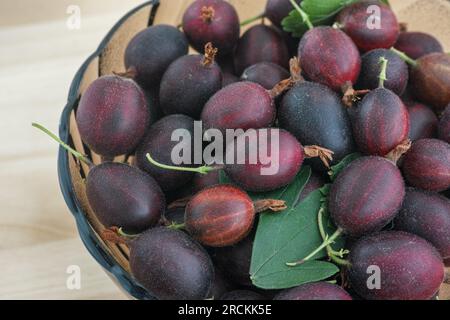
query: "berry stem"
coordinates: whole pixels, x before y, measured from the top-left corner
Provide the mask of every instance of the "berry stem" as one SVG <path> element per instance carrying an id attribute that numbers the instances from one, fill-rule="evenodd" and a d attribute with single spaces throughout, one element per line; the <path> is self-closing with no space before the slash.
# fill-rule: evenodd
<path id="1" fill-rule="evenodd" d="M 397 54 L 399 57 L 407 63 L 415 67 L 417 66 L 417 61 L 411 58 L 403 52 L 402 52 L 398 50 L 393 47 L 390 50 Z"/>
<path id="2" fill-rule="evenodd" d="M 215 15 L 215 11 L 213 7 L 212 6 L 206 7 L 208 6 L 204 6 L 201 10 L 201 17 L 205 23 L 211 23 L 213 20 Z"/>
<path id="3" fill-rule="evenodd" d="M 312 23 L 308 14 L 297 4 L 295 0 L 290 0 L 290 1 L 294 8 L 298 11 L 302 18 L 304 23 L 305 23 L 310 30 L 314 28 L 313 24 Z"/>
<path id="4" fill-rule="evenodd" d="M 209 166 L 203 166 L 195 168 L 173 166 L 162 164 L 153 159 L 149 153 L 146 156 L 149 162 L 155 166 L 163 169 L 170 170 L 179 171 L 192 172 L 206 175 L 207 174 L 213 171 L 224 169 L 220 166 L 215 167 Z"/>
<path id="5" fill-rule="evenodd" d="M 265 199 L 267 200 L 259 200 L 255 202 L 254 203 L 255 211 L 256 213 L 260 213 L 269 210 L 273 212 L 279 212 L 284 210 L 287 209 L 287 205 L 286 205 L 285 201 L 281 200 L 269 199 Z"/>
<path id="6" fill-rule="evenodd" d="M 326 239 L 321 245 L 310 254 L 301 260 L 291 263 L 286 263 L 287 266 L 294 267 L 302 264 L 310 260 L 328 246 L 334 243 L 337 238 L 342 235 L 343 231 L 342 229 L 338 228 L 336 232 L 331 236 Z"/>
<path id="7" fill-rule="evenodd" d="M 332 28 L 337 29 L 342 29 L 344 27 L 343 24 L 339 23 L 340 22 L 335 22 L 332 26 Z"/>
<path id="8" fill-rule="evenodd" d="M 351 264 L 346 260 L 342 259 L 344 255 L 350 253 L 346 250 L 341 250 L 338 252 L 334 250 L 331 246 L 332 245 L 328 245 L 326 248 L 328 256 L 332 261 L 339 265 L 344 266 L 348 266 Z M 329 237 L 325 230 L 323 222 L 323 213 L 327 210 L 326 208 L 326 204 L 323 204 L 318 214 L 318 224 L 320 233 L 322 237 L 323 241 L 326 241 Z"/>
<path id="9" fill-rule="evenodd" d="M 307 158 L 316 158 L 318 157 L 329 170 L 330 168 L 330 162 L 334 160 L 333 159 L 334 152 L 328 149 L 324 148 L 314 145 L 310 146 L 308 146 L 304 147 L 304 152 Z"/>
<path id="10" fill-rule="evenodd" d="M 302 76 L 301 62 L 299 58 L 298 57 L 294 57 L 289 60 L 290 71 L 290 77 L 292 81 L 292 82 L 296 83 L 299 82 L 303 82 L 305 81 L 303 77 Z"/>
<path id="11" fill-rule="evenodd" d="M 74 149 L 67 144 L 62 141 L 59 137 L 43 126 L 37 123 L 32 123 L 32 126 L 38 129 L 46 134 L 59 143 L 61 147 L 62 147 L 69 152 L 75 157 L 86 164 L 90 167 L 92 167 L 93 163 L 84 155 Z"/>
<path id="12" fill-rule="evenodd" d="M 207 67 L 211 66 L 214 62 L 215 60 L 215 58 L 218 52 L 218 49 L 214 47 L 212 43 L 210 42 L 208 42 L 205 46 L 205 52 L 202 64 L 203 64 L 203 66 Z"/>
<path id="13" fill-rule="evenodd" d="M 364 90 L 355 90 L 352 83 L 348 81 L 342 87 L 343 96 L 342 100 L 345 106 L 349 108 L 353 107 L 354 102 L 356 102 L 362 98 L 360 96 L 368 94 L 371 91 L 366 89 Z"/>
<path id="14" fill-rule="evenodd" d="M 111 242 L 115 244 L 118 244 L 129 245 L 132 240 L 132 239 L 125 236 L 121 235 L 119 231 L 121 230 L 116 227 L 114 227 L 107 229 L 103 230 L 100 234 L 101 239 L 106 242 L 106 241 Z"/>
<path id="15" fill-rule="evenodd" d="M 256 16 L 243 21 L 244 22 L 241 22 L 240 26 L 245 26 L 265 17 L 265 13 L 261 13 L 263 14 L 260 14 Z"/>
<path id="16" fill-rule="evenodd" d="M 287 79 L 285 79 L 281 81 L 277 84 L 270 90 L 269 91 L 270 96 L 274 99 L 278 97 L 297 83 L 300 82 L 304 81 L 304 79 L 301 74 L 302 71 L 300 65 L 300 61 L 297 57 L 293 57 L 295 58 L 290 59 L 290 72 L 291 76 Z"/>
<path id="17" fill-rule="evenodd" d="M 387 71 L 388 61 L 384 56 L 380 58 L 381 70 L 379 76 L 379 88 L 384 88 L 384 82 L 388 80 L 387 77 Z"/>
<path id="18" fill-rule="evenodd" d="M 170 225 L 167 228 L 174 230 L 180 230 L 185 229 L 186 225 L 184 223 L 182 224 L 176 224 L 174 223 Z"/>
<path id="19" fill-rule="evenodd" d="M 351 264 L 348 260 L 337 257 L 339 256 L 333 255 L 328 256 L 330 257 L 331 261 L 332 261 L 336 264 L 343 267 L 350 267 L 351 265 Z"/>
<path id="20" fill-rule="evenodd" d="M 412 141 L 409 139 L 407 139 L 402 142 L 395 148 L 385 156 L 385 158 L 391 161 L 396 165 L 402 156 L 407 152 L 408 152 L 412 145 Z"/>
<path id="21" fill-rule="evenodd" d="M 123 237 L 129 239 L 133 239 L 138 237 L 138 235 L 131 234 L 127 234 L 127 233 L 123 231 L 123 228 L 119 228 L 117 231 L 118 234 Z"/>

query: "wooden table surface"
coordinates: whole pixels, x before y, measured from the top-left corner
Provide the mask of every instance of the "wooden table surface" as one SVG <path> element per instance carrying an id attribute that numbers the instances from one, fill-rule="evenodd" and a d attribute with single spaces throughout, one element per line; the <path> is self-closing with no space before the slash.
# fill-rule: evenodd
<path id="1" fill-rule="evenodd" d="M 120 17 L 142 1 L 138 0 L 114 1 L 109 0 L 99 1 L 96 7 L 89 1 L 53 1 L 55 6 L 49 6 L 48 1 L 19 1 L 16 6 L 30 5 L 21 12 L 11 1 L 0 4 L 0 123 L 0 139 L 2 146 L 0 153 L 0 271 L 0 299 L 124 299 L 125 297 L 90 256 L 78 237 L 74 221 L 63 199 L 58 185 L 56 163 L 57 145 L 31 127 L 31 122 L 36 121 L 46 125 L 52 130 L 57 130 L 60 114 L 66 102 L 68 89 L 74 74 L 85 60 L 96 48 L 103 37 Z M 81 30 L 69 30 L 66 25 L 68 3 L 81 5 Z M 81 271 L 81 290 L 67 290 L 67 268 L 72 265 L 79 266 Z M 14 25 L 14 19 L 2 19 L 2 15 L 9 16 L 20 13 L 30 17 Z M 43 13 L 39 9 L 39 2 L 45 7 L 48 11 Z M 12 6 L 9 11 L 2 10 L 5 5 Z M 39 13 L 33 15 L 33 10 Z"/>
<path id="2" fill-rule="evenodd" d="M 74 74 L 88 55 L 92 53 L 111 26 L 126 12 L 141 2 L 140 0 L 104 0 L 100 1 L 76 0 L 17 0 L 0 2 L 0 139 L 2 146 L 0 153 L 0 287 L 0 299 L 122 299 L 126 298 L 89 255 L 77 235 L 75 224 L 62 198 L 57 181 L 56 162 L 57 145 L 31 127 L 31 122 L 37 121 L 56 131 L 61 110 L 66 101 L 67 91 Z M 66 25 L 67 14 L 66 9 L 69 4 L 79 5 L 82 11 L 81 30 L 69 30 Z M 81 290 L 69 290 L 66 285 L 68 266 L 79 266 L 81 273 Z M 413 0 L 392 1 L 400 8 L 407 7 Z M 433 22 L 428 22 L 427 29 L 434 30 Z"/>

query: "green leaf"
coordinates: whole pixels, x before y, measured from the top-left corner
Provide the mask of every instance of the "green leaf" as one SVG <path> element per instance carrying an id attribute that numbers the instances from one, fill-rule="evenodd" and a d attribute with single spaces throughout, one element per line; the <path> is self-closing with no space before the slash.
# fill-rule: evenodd
<path id="1" fill-rule="evenodd" d="M 313 261 L 294 267 L 288 267 L 285 263 L 296 261 L 307 255 L 319 246 L 322 242 L 317 222 L 317 215 L 322 203 L 322 194 L 320 190 L 316 190 L 295 208 L 290 204 L 288 209 L 278 214 L 261 214 L 254 243 L 250 272 L 253 283 L 260 288 L 269 289 L 282 289 L 297 286 L 305 283 L 318 281 L 329 278 L 338 272 L 338 268 L 334 264 L 321 261 Z M 307 181 L 305 172 L 304 177 L 300 176 L 285 192 L 283 198 L 288 200 L 288 203 L 293 203 L 294 195 L 300 193 Z M 326 256 L 326 251 L 324 250 L 314 258 L 319 259 Z"/>
<path id="2" fill-rule="evenodd" d="M 284 31 L 291 33 L 293 37 L 300 38 L 309 30 L 308 26 L 303 22 L 301 15 L 295 10 L 290 12 L 290 13 L 287 17 L 283 19 L 282 24 Z M 327 25 L 333 22 L 329 17 L 321 17 L 313 18 L 315 17 L 310 17 L 312 24 L 316 26 L 321 25 Z"/>
<path id="3" fill-rule="evenodd" d="M 380 0 L 381 2 L 389 6 L 390 8 L 391 6 L 389 0 Z"/>
<path id="4" fill-rule="evenodd" d="M 253 284 L 260 288 L 267 289 L 282 289 L 294 287 L 298 285 L 312 282 L 316 282 L 330 277 L 339 272 L 339 268 L 333 264 L 328 262 L 312 260 L 314 261 L 309 261 L 298 267 L 290 267 L 284 266 L 270 274 L 263 274 L 259 275 L 253 279 Z"/>
<path id="5" fill-rule="evenodd" d="M 330 171 L 329 174 L 331 181 L 335 181 L 335 180 L 340 173 L 350 164 L 355 160 L 361 157 L 361 154 L 357 153 L 354 153 L 347 156 L 339 163 L 334 166 L 332 166 Z"/>
<path id="6" fill-rule="evenodd" d="M 360 0 L 304 0 L 301 5 L 303 9 L 306 13 L 312 17 L 316 17 L 333 16 L 343 9 L 345 7 L 351 4 L 358 2 Z"/>
<path id="7" fill-rule="evenodd" d="M 303 0 L 301 4 L 302 9 L 304 10 L 309 17 L 313 25 L 317 26 L 322 25 L 329 25 L 333 23 L 335 15 L 339 13 L 343 8 L 360 0 Z M 290 13 L 282 22 L 283 29 L 287 32 L 291 33 L 295 37 L 301 37 L 308 29 L 299 12 L 293 9 Z"/>

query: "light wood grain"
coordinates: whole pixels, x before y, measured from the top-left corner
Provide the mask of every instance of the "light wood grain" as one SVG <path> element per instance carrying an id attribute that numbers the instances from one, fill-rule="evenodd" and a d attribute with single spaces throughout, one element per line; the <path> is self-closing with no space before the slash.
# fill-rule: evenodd
<path id="1" fill-rule="evenodd" d="M 81 239 L 73 238 L 68 238 L 60 241 L 55 240 L 44 244 L 0 251 L 0 261 L 11 263 L 3 263 L 2 280 L 0 294 L 0 299 L 115 299 L 121 299 L 125 297 L 102 270 L 82 247 Z M 69 276 L 68 269 L 71 265 L 80 269 L 80 289 L 68 289 L 66 283 Z"/>
<path id="2" fill-rule="evenodd" d="M 141 1 L 137 0 L 103 0 L 99 1 L 77 0 L 73 1 L 63 0 L 17 0 L 0 2 L 0 140 L 2 144 L 0 151 L 0 260 L 0 299 L 122 299 L 127 298 L 108 277 L 87 252 L 77 235 L 75 224 L 60 194 L 56 171 L 56 158 L 57 146 L 46 137 L 31 128 L 31 121 L 39 121 L 56 132 L 61 111 L 66 102 L 68 88 L 75 73 L 84 61 L 97 47 L 100 41 L 116 21 Z M 450 51 L 450 20 L 448 14 L 450 6 L 445 0 L 391 0 L 402 21 L 408 22 L 412 30 L 422 30 L 436 34 Z M 183 11 L 189 1 L 181 0 L 164 1 L 156 23 L 179 21 Z M 264 0 L 230 0 L 243 9 L 239 13 L 242 20 L 261 12 L 264 5 Z M 82 10 L 82 28 L 71 32 L 66 26 L 66 9 L 69 4 L 79 5 Z M 69 265 L 78 265 L 82 269 L 82 290 L 68 290 L 66 286 L 66 270 Z M 431 20 L 423 20 L 423 12 L 416 3 L 426 7 L 427 15 L 439 17 Z"/>
<path id="3" fill-rule="evenodd" d="M 31 127 L 31 121 L 41 122 L 57 133 L 60 114 L 67 100 L 68 89 L 74 75 L 83 62 L 97 47 L 100 41 L 118 19 L 127 11 L 133 7 L 136 1 L 129 1 L 130 7 L 124 10 L 114 11 L 83 18 L 82 29 L 71 31 L 66 28 L 64 19 L 30 25 L 20 25 L 0 29 L 0 115 L 1 120 L 0 140 L 2 144 L 0 156 L 0 245 L 0 298 L 51 299 L 117 299 L 126 297 L 107 276 L 87 252 L 78 237 L 74 221 L 62 198 L 58 183 L 56 168 L 57 145 Z M 66 269 L 69 264 L 79 265 L 84 275 L 82 291 L 71 291 L 66 288 Z"/>

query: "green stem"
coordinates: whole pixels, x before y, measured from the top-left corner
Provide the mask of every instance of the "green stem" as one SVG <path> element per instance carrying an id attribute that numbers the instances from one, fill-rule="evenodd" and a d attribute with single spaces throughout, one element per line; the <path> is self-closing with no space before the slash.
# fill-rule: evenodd
<path id="1" fill-rule="evenodd" d="M 123 237 L 131 239 L 133 239 L 137 237 L 138 237 L 138 235 L 134 235 L 128 234 L 127 233 L 123 231 L 123 228 L 119 228 L 118 230 L 118 234 Z"/>
<path id="2" fill-rule="evenodd" d="M 167 228 L 174 230 L 180 230 L 185 229 L 186 225 L 184 223 L 182 224 L 174 224 L 176 223 L 169 225 Z"/>
<path id="3" fill-rule="evenodd" d="M 384 56 L 380 58 L 381 70 L 379 76 L 379 88 L 384 88 L 384 84 L 387 79 L 387 71 L 388 61 Z"/>
<path id="4" fill-rule="evenodd" d="M 398 50 L 393 47 L 390 49 L 395 53 L 403 60 L 414 67 L 418 66 L 417 65 L 417 61 L 411 58 L 403 52 Z"/>
<path id="5" fill-rule="evenodd" d="M 334 255 L 329 255 L 330 259 L 336 264 L 340 266 L 349 267 L 351 266 L 351 264 L 348 260 L 342 259 Z"/>
<path id="6" fill-rule="evenodd" d="M 343 230 L 339 228 L 334 234 L 325 241 L 316 249 L 310 254 L 306 257 L 299 261 L 292 263 L 287 263 L 287 265 L 293 267 L 304 263 L 309 260 L 310 260 L 328 246 L 334 243 L 337 238 L 343 233 Z"/>
<path id="7" fill-rule="evenodd" d="M 308 26 L 309 29 L 313 29 L 314 27 L 312 23 L 308 14 L 299 6 L 295 0 L 290 0 L 290 1 L 294 8 L 298 11 L 302 18 L 304 23 Z"/>
<path id="8" fill-rule="evenodd" d="M 261 13 L 263 14 L 260 14 L 256 16 L 243 21 L 244 22 L 241 22 L 240 26 L 245 26 L 260 19 L 263 19 L 265 17 L 265 13 Z"/>
<path id="9" fill-rule="evenodd" d="M 325 204 L 322 204 L 322 205 L 319 211 L 318 216 L 318 224 L 320 233 L 323 241 L 324 241 L 327 239 L 327 235 L 323 225 L 323 213 L 325 210 Z"/>
<path id="10" fill-rule="evenodd" d="M 59 143 L 61 147 L 62 147 L 69 152 L 78 159 L 83 162 L 89 166 L 93 166 L 92 162 L 84 155 L 74 149 L 61 140 L 59 137 L 43 126 L 37 123 L 32 123 L 32 126 L 38 129 L 46 134 Z"/>
<path id="11" fill-rule="evenodd" d="M 346 251 L 342 252 L 338 252 L 334 250 L 333 249 L 330 244 L 326 248 L 328 256 L 332 261 L 339 265 L 346 266 L 350 264 L 347 260 L 343 259 L 341 259 L 342 255 Z M 318 216 L 318 224 L 320 233 L 322 237 L 323 241 L 325 241 L 328 239 L 328 235 L 326 233 L 323 223 L 323 212 L 326 210 L 324 204 L 319 211 Z"/>
<path id="12" fill-rule="evenodd" d="M 213 171 L 215 171 L 221 169 L 220 167 L 203 166 L 195 168 L 171 166 L 169 165 L 162 164 L 153 159 L 150 154 L 147 154 L 146 156 L 149 162 L 154 165 L 160 168 L 168 170 L 180 171 L 191 172 L 202 174 L 207 174 Z"/>
<path id="13" fill-rule="evenodd" d="M 341 29 L 343 28 L 343 24 L 339 23 L 340 22 L 336 22 L 331 26 L 335 29 Z"/>

